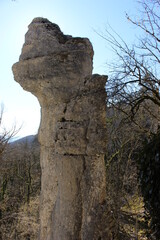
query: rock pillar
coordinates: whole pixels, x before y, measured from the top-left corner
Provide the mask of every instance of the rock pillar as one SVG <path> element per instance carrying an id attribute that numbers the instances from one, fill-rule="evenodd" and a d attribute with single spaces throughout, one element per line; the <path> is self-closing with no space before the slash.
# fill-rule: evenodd
<path id="1" fill-rule="evenodd" d="M 41 121 L 39 131 L 39 139 L 41 146 L 41 166 L 42 174 L 41 183 L 40 228 L 39 240 L 93 240 L 108 239 L 105 226 L 103 219 L 105 202 L 105 193 L 106 183 L 105 174 L 104 155 L 106 147 L 106 106 L 105 102 L 106 96 L 105 90 L 106 76 L 92 75 L 92 65 L 93 51 L 92 46 L 88 39 L 84 38 L 74 38 L 71 36 L 63 34 L 58 26 L 42 18 L 36 18 L 31 23 L 25 37 L 25 41 L 20 58 L 19 62 L 13 65 L 13 71 L 15 80 L 26 90 L 34 94 L 38 99 L 41 106 Z"/>

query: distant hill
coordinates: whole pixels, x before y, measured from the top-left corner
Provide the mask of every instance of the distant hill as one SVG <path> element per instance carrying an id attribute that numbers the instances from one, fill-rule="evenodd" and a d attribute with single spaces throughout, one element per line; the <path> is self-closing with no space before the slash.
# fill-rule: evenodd
<path id="1" fill-rule="evenodd" d="M 35 147 L 35 146 L 39 147 L 40 143 L 39 145 L 38 139 L 38 135 L 36 134 L 37 135 L 32 135 L 26 136 L 17 140 L 11 142 L 10 145 L 13 146 L 22 144 L 26 144 L 30 147 Z"/>

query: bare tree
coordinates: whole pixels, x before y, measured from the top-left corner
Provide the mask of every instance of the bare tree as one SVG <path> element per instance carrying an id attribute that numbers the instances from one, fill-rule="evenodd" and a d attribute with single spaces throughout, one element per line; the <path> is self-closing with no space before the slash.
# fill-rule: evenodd
<path id="1" fill-rule="evenodd" d="M 1 104 L 0 115 L 0 156 L 2 155 L 8 143 L 11 139 L 12 138 L 17 134 L 20 129 L 21 128 L 17 129 L 16 127 L 16 124 L 14 124 L 8 131 L 6 128 L 3 124 L 3 122 L 4 108 L 3 104 Z"/>
<path id="2" fill-rule="evenodd" d="M 111 150 L 111 157 L 106 160 L 108 160 L 117 157 L 117 159 L 123 159 L 124 163 L 128 159 L 130 152 L 129 150 L 133 149 L 132 160 L 136 161 L 135 164 L 139 159 L 140 169 L 139 175 L 142 185 L 142 191 L 144 195 L 146 209 L 150 211 L 152 219 L 151 224 L 155 234 L 149 236 L 149 239 L 154 239 L 159 236 L 160 229 L 159 210 L 156 202 L 152 200 L 157 198 L 153 196 L 159 196 L 159 189 L 156 178 L 157 171 L 156 171 L 160 158 L 159 144 L 160 106 L 160 47 L 160 0 L 139 0 L 141 17 L 134 19 L 126 14 L 128 21 L 139 29 L 141 34 L 137 41 L 131 45 L 127 44 L 112 28 L 106 30 L 106 34 L 102 36 L 110 45 L 117 59 L 116 61 L 109 65 L 111 71 L 111 75 L 108 81 L 106 88 L 108 96 L 107 105 L 114 112 L 118 111 L 118 117 L 120 121 L 116 126 L 114 142 L 119 143 Z M 126 138 L 128 141 L 132 135 L 132 147 L 125 145 L 128 150 L 122 151 L 123 144 L 120 144 L 119 140 L 125 140 L 126 139 L 118 136 L 117 131 L 123 136 L 125 131 L 124 128 L 128 128 L 128 134 Z M 146 149 L 150 149 L 150 151 L 146 151 Z"/>
<path id="3" fill-rule="evenodd" d="M 127 19 L 139 29 L 141 30 L 142 34 L 137 40 L 137 43 L 133 43 L 130 47 L 111 27 L 110 30 L 106 29 L 106 33 L 102 36 L 110 45 L 117 58 L 113 64 L 109 65 L 112 74 L 110 78 L 106 87 L 108 95 L 108 104 L 112 105 L 116 105 L 116 107 L 123 106 L 122 111 L 129 117 L 133 119 L 140 106 L 143 102 L 145 108 L 149 111 L 149 110 L 147 106 L 150 101 L 154 103 L 157 107 L 157 110 L 160 105 L 160 96 L 159 92 L 160 82 L 160 73 L 159 69 L 160 63 L 160 33 L 159 35 L 160 27 L 160 1 L 154 0 L 141 0 L 140 5 L 142 9 L 141 12 L 141 18 L 134 20 L 126 14 Z M 130 107 L 130 112 L 126 111 L 125 112 L 126 104 L 129 109 Z M 125 103 L 123 105 L 120 103 Z M 149 116 L 151 113 L 149 112 Z"/>
<path id="4" fill-rule="evenodd" d="M 143 204 L 143 200 L 140 193 L 139 189 L 140 183 L 139 185 L 138 172 L 137 157 L 139 150 L 142 146 L 142 133 L 133 122 L 123 122 L 125 115 L 122 111 L 117 109 L 112 106 L 107 108 L 107 126 L 108 140 L 106 158 L 107 187 L 107 201 L 111 208 L 114 214 L 118 228 L 116 229 L 118 230 L 117 234 L 119 238 L 117 239 L 131 239 L 133 235 L 142 238 L 142 240 L 145 235 L 147 229 L 146 224 L 142 224 L 142 220 L 144 212 Z M 145 123 L 145 116 L 140 118 L 141 113 L 140 111 L 136 114 L 139 115 L 139 125 L 143 120 Z M 133 199 L 137 201 L 137 203 L 140 207 L 133 205 Z M 138 116 L 136 116 L 137 120 L 138 122 Z M 135 230 L 133 231 L 134 226 Z"/>
<path id="5" fill-rule="evenodd" d="M 0 197 L 0 239 L 37 239 L 38 230 L 39 226 L 39 213 L 38 215 L 39 207 L 40 181 L 40 174 L 41 176 L 40 167 L 40 151 L 38 141 L 36 136 L 32 139 L 24 138 L 8 144 L 6 151 L 3 153 L 0 171 L 0 190 L 1 188 Z"/>

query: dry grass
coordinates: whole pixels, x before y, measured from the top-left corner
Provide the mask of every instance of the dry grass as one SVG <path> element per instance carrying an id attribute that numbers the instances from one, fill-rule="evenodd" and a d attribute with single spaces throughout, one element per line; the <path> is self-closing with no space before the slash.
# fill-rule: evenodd
<path id="1" fill-rule="evenodd" d="M 35 240 L 38 238 L 39 222 L 39 197 L 35 197 L 31 199 L 29 204 L 22 205 L 17 213 L 13 213 L 0 220 L 0 240 Z"/>

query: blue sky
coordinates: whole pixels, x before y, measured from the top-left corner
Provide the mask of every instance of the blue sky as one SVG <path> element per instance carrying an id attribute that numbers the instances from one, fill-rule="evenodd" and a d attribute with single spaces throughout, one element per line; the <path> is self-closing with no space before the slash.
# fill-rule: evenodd
<path id="1" fill-rule="evenodd" d="M 27 31 L 27 27 L 34 17 L 44 17 L 57 24 L 65 34 L 81 37 L 88 37 L 92 43 L 95 52 L 94 59 L 94 65 L 93 73 L 105 74 L 109 74 L 106 66 L 106 62 L 111 62 L 114 58 L 113 54 L 109 49 L 106 42 L 97 35 L 95 31 L 100 32 L 105 32 L 105 29 L 108 23 L 128 42 L 133 42 L 135 38 L 135 28 L 129 23 L 125 17 L 125 12 L 126 12 L 134 16 L 136 15 L 138 6 L 136 0 L 84 0 L 18 0 L 14 1 L 10 0 L 0 0 L 0 14 L 1 18 L 0 25 L 1 32 L 0 45 L 0 102 L 3 102 L 5 107 L 4 124 L 8 129 L 16 122 L 17 126 L 22 125 L 22 128 L 18 135 L 21 137 L 32 134 L 36 134 L 39 126 L 40 116 L 40 107 L 36 98 L 32 95 L 21 88 L 19 84 L 14 81 L 11 68 L 14 63 L 18 61 L 22 46 L 24 42 L 24 36 Z"/>

